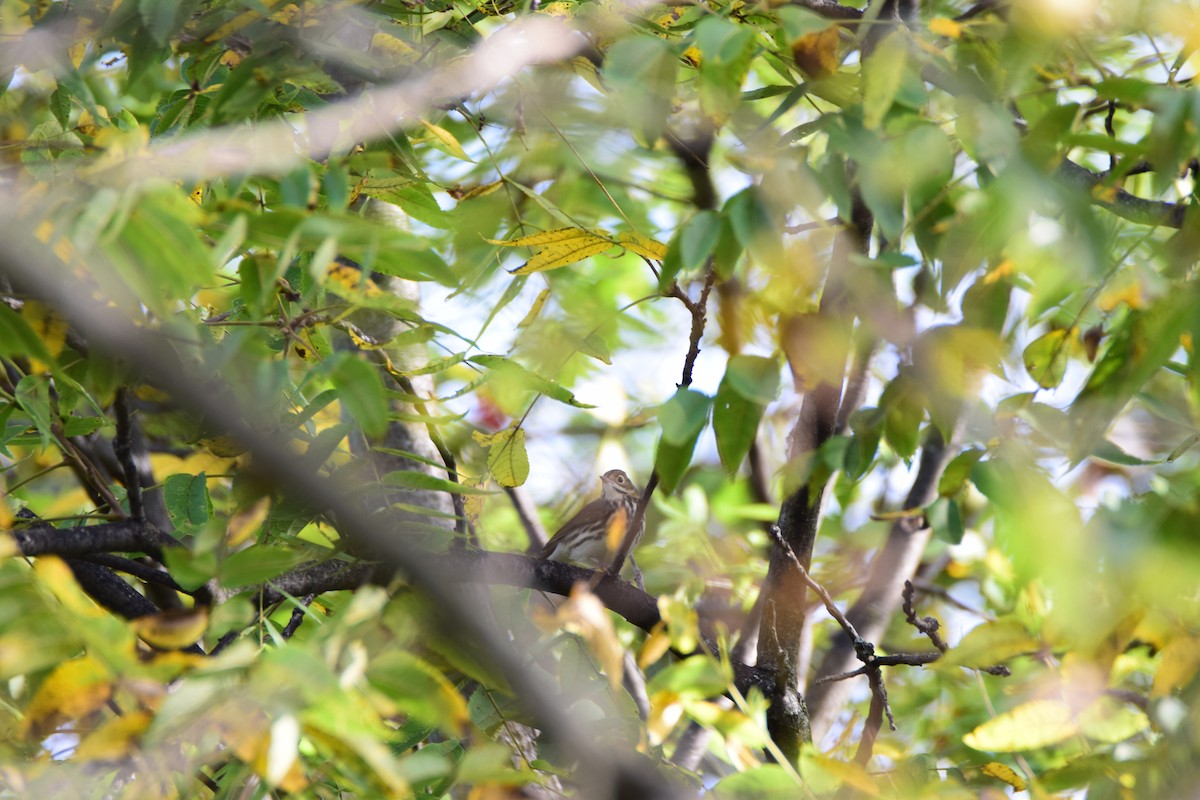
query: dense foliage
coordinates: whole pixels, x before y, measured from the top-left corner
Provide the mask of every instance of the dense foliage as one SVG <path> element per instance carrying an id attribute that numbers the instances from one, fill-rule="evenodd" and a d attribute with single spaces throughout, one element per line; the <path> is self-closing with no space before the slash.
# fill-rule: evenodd
<path id="1" fill-rule="evenodd" d="M 1200 97 L 1193 86 L 1200 10 L 1186 2 L 880 0 L 863 9 L 831 0 L 678 2 L 409 0 L 0 0 L 0 224 L 0 527 L 5 531 L 0 576 L 0 796 L 675 796 L 715 787 L 716 797 L 868 796 L 963 797 L 1027 790 L 1039 796 L 1176 797 L 1194 794 L 1200 646 L 1200 462 L 1196 191 Z M 648 532 L 623 578 L 530 557 L 614 467 L 634 475 Z M 626 523 L 608 530 L 618 571 Z"/>

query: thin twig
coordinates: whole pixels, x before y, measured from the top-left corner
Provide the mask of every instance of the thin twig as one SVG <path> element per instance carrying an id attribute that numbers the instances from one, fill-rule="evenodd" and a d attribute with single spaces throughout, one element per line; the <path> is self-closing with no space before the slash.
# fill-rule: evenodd
<path id="1" fill-rule="evenodd" d="M 937 619 L 930 616 L 926 616 L 918 619 L 913 605 L 913 600 L 915 588 L 911 580 L 905 580 L 904 589 L 902 593 L 903 602 L 902 607 L 906 621 L 918 631 L 928 637 L 934 646 L 944 654 L 949 648 L 941 637 L 939 632 L 940 624 Z"/>

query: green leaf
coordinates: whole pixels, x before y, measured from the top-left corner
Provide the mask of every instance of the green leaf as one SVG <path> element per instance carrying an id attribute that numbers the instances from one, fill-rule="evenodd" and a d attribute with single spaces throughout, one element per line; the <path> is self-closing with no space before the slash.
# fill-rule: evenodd
<path id="1" fill-rule="evenodd" d="M 667 43 L 654 37 L 634 35 L 620 40 L 609 48 L 604 61 L 604 81 L 611 88 L 615 105 L 626 117 L 630 127 L 643 145 L 652 147 L 664 131 L 668 114 L 673 104 L 678 60 Z"/>
<path id="2" fill-rule="evenodd" d="M 698 392 L 682 388 L 658 410 L 662 432 L 655 459 L 655 469 L 665 492 L 672 492 L 678 485 L 684 473 L 690 464 L 695 445 L 707 422 L 712 403 L 712 399 Z"/>
<path id="3" fill-rule="evenodd" d="M 502 356 L 485 354 L 471 357 L 467 361 L 486 367 L 489 371 L 488 380 L 498 380 L 513 383 L 524 390 L 539 393 L 559 402 L 579 408 L 594 408 L 595 406 L 579 402 L 571 392 L 555 382 L 534 373 L 512 360 Z"/>
<path id="4" fill-rule="evenodd" d="M 673 444 L 682 444 L 697 437 L 704 428 L 707 421 L 712 402 L 711 398 L 699 392 L 681 387 L 669 400 L 660 407 L 658 414 L 664 441 Z"/>
<path id="5" fill-rule="evenodd" d="M 217 574 L 218 564 L 217 553 L 211 549 L 205 549 L 198 552 L 194 552 L 184 547 L 168 547 L 163 550 L 165 565 L 171 575 L 181 587 L 187 590 L 194 590 L 204 585 Z"/>
<path id="6" fill-rule="evenodd" d="M 962 540 L 964 533 L 963 522 L 958 502 L 952 498 L 940 497 L 926 509 L 925 515 L 928 523 L 937 538 L 950 544 L 959 544 Z"/>
<path id="7" fill-rule="evenodd" d="M 371 660 L 367 673 L 369 683 L 403 708 L 404 714 L 420 722 L 437 727 L 444 731 L 453 732 L 459 731 L 469 718 L 466 702 L 453 684 L 436 668 L 412 654 L 398 650 L 391 650 Z"/>
<path id="8" fill-rule="evenodd" d="M 765 406 L 774 400 L 778 394 L 780 383 L 780 366 L 778 361 L 772 358 L 747 355 L 736 355 L 730 358 L 723 381 L 728 381 L 730 389 L 748 400 Z"/>
<path id="9" fill-rule="evenodd" d="M 880 406 L 884 414 L 883 436 L 894 452 L 906 461 L 912 459 L 918 445 L 920 425 L 924 418 L 924 412 L 917 389 L 910 377 L 903 372 L 886 387 L 880 400 Z"/>
<path id="10" fill-rule="evenodd" d="M 489 495 L 494 493 L 488 490 L 462 484 L 457 482 L 420 472 L 408 470 L 391 471 L 381 478 L 382 484 L 413 489 L 422 489 L 466 495 Z"/>
<path id="11" fill-rule="evenodd" d="M 713 253 L 721 234 L 721 218 L 712 210 L 701 210 L 681 226 L 669 244 L 660 279 L 660 286 L 667 288 L 680 272 L 689 273 L 700 269 Z"/>
<path id="12" fill-rule="evenodd" d="M 890 108 L 900 87 L 907 64 L 909 43 L 906 36 L 898 32 L 886 35 L 866 61 L 863 67 L 863 125 L 869 129 L 877 128 Z"/>
<path id="13" fill-rule="evenodd" d="M 1057 387 L 1063 380 L 1067 368 L 1070 330 L 1066 329 L 1059 329 L 1047 332 L 1030 343 L 1023 352 L 1023 359 L 1025 367 L 1030 376 L 1043 388 L 1050 389 Z"/>
<path id="14" fill-rule="evenodd" d="M 196 475 L 178 474 L 167 477 L 164 483 L 164 499 L 168 514 L 177 528 L 194 529 L 205 524 L 212 517 L 213 505 L 207 489 L 207 475 L 203 472 Z"/>
<path id="15" fill-rule="evenodd" d="M 253 545 L 229 555 L 221 562 L 217 574 L 218 579 L 223 586 L 231 588 L 261 584 L 313 559 L 310 553 L 266 545 Z"/>
<path id="16" fill-rule="evenodd" d="M 19 381 L 14 393 L 17 403 L 29 416 L 39 433 L 43 447 L 47 447 L 54 435 L 54 413 L 51 405 L 50 382 L 47 375 L 27 375 Z"/>
<path id="17" fill-rule="evenodd" d="M 986 454 L 985 450 L 978 448 L 971 448 L 955 456 L 947 466 L 939 480 L 938 494 L 944 497 L 951 497 L 959 492 L 969 478 L 973 468 Z"/>
<path id="18" fill-rule="evenodd" d="M 737 240 L 743 247 L 752 251 L 767 264 L 777 264 L 782 260 L 781 233 L 770 209 L 757 187 L 751 186 L 732 196 L 726 203 L 721 215 L 729 220 Z"/>
<path id="19" fill-rule="evenodd" d="M 712 789 L 713 796 L 721 800 L 791 800 L 799 795 L 803 795 L 803 791 L 794 774 L 777 764 L 766 764 L 729 775 L 718 782 Z"/>
<path id="20" fill-rule="evenodd" d="M 713 425 L 719 457 L 727 472 L 736 473 L 754 441 L 765 407 L 746 399 L 728 386 L 727 382 L 723 380 L 714 399 L 713 412 Z"/>
<path id="21" fill-rule="evenodd" d="M 384 385 L 377 369 L 353 354 L 347 353 L 336 361 L 330 374 L 330 380 L 338 394 L 340 401 L 368 437 L 379 437 L 386 431 L 388 422 L 388 404 Z"/>
<path id="22" fill-rule="evenodd" d="M 718 126 L 725 123 L 741 103 L 741 88 L 755 51 L 755 34 L 748 26 L 735 24 L 720 16 L 710 16 L 701 20 L 695 27 L 696 45 L 700 52 L 699 100 L 702 111 Z"/>
<path id="23" fill-rule="evenodd" d="M 1097 362 L 1086 384 L 1072 404 L 1070 413 L 1074 433 L 1072 458 L 1076 463 L 1091 453 L 1104 440 L 1106 432 L 1114 417 L 1123 409 L 1135 392 L 1142 388 L 1180 346 L 1180 335 L 1190 323 L 1194 299 L 1185 293 L 1178 292 L 1145 311 L 1131 311 L 1111 335 L 1109 345 Z"/>
<path id="24" fill-rule="evenodd" d="M 647 690 L 651 695 L 663 691 L 700 698 L 706 698 L 723 693 L 731 681 L 722 671 L 720 663 L 709 655 L 694 655 L 671 665 L 658 672 L 647 683 Z"/>

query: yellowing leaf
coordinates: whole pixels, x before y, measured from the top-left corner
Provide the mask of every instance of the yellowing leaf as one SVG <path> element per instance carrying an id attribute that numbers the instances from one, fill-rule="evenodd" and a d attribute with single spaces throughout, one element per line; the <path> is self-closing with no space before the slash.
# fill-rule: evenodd
<path id="1" fill-rule="evenodd" d="M 1048 700 L 1035 700 L 1023 704 L 982 724 L 962 738 L 966 745 L 977 750 L 997 752 L 1012 752 L 1036 749 L 1061 742 L 1074 735 L 1079 730 L 1072 717 L 1071 708 L 1064 702 Z"/>
<path id="2" fill-rule="evenodd" d="M 83 761 L 98 760 L 115 761 L 129 756 L 138 738 L 149 726 L 153 719 L 150 714 L 143 711 L 133 711 L 107 721 L 84 739 L 74 754 L 75 759 Z"/>
<path id="3" fill-rule="evenodd" d="M 462 160 L 468 161 L 472 161 L 466 153 L 459 141 L 449 132 L 443 128 L 427 121 L 422 120 L 422 124 L 444 148 L 448 153 Z"/>
<path id="4" fill-rule="evenodd" d="M 839 35 L 838 30 L 834 25 L 824 30 L 807 34 L 799 38 L 792 46 L 792 52 L 798 67 L 811 78 L 822 78 L 833 74 L 837 70 Z"/>
<path id="5" fill-rule="evenodd" d="M 931 20 L 929 24 L 929 29 L 934 35 L 957 39 L 961 36 L 962 30 L 961 24 L 951 19 L 939 17 Z"/>
<path id="6" fill-rule="evenodd" d="M 268 515 L 270 508 L 270 500 L 269 496 L 264 496 L 247 508 L 243 509 L 232 516 L 229 520 L 226 530 L 226 543 L 228 547 L 235 548 L 243 543 L 258 530 Z"/>
<path id="7" fill-rule="evenodd" d="M 563 267 L 610 249 L 616 243 L 603 231 L 574 228 L 563 228 L 505 241 L 487 239 L 489 243 L 508 247 L 519 246 L 530 246 L 536 249 L 535 255 L 521 267 L 512 271 L 512 275 L 521 275 Z"/>
<path id="8" fill-rule="evenodd" d="M 1105 743 L 1114 744 L 1124 741 L 1147 729 L 1151 724 L 1144 711 L 1110 696 L 1102 696 L 1077 716 L 1080 730 L 1091 739 Z"/>
<path id="9" fill-rule="evenodd" d="M 474 440 L 488 449 L 488 467 L 493 479 L 502 486 L 509 487 L 521 486 L 527 479 L 529 474 L 529 464 L 525 441 L 525 431 L 519 427 L 511 427 L 490 435 L 476 431 L 472 435 Z"/>
<path id="10" fill-rule="evenodd" d="M 1150 694 L 1151 698 L 1159 698 L 1165 696 L 1189 683 L 1200 668 L 1200 637 L 1186 636 L 1173 639 L 1163 649 Z"/>
<path id="11" fill-rule="evenodd" d="M 980 771 L 985 775 L 995 778 L 1004 782 L 1011 786 L 1018 792 L 1025 790 L 1026 786 L 1025 782 L 1017 772 L 1011 768 L 999 762 L 990 762 L 981 766 Z"/>
<path id="12" fill-rule="evenodd" d="M 538 316 L 551 294 L 550 289 L 543 289 L 538 295 L 530 309 L 521 321 L 518 323 L 517 328 L 524 328 L 530 325 Z"/>
<path id="13" fill-rule="evenodd" d="M 667 247 L 657 241 L 636 233 L 621 233 L 616 238 L 616 242 L 628 250 L 649 259 L 661 261 L 666 257 Z"/>
<path id="14" fill-rule="evenodd" d="M 197 606 L 190 609 L 170 610 L 157 614 L 145 616 L 132 620 L 130 624 L 134 631 L 141 639 L 154 647 L 165 650 L 178 650 L 186 648 L 198 641 L 207 629 L 208 623 L 208 612 L 205 606 Z"/>
<path id="15" fill-rule="evenodd" d="M 88 656 L 61 663 L 45 680 L 32 699 L 22 722 L 23 731 L 34 738 L 40 738 L 51 732 L 65 721 L 78 719 L 102 707 L 112 695 L 112 683 L 110 674 L 98 661 Z"/>

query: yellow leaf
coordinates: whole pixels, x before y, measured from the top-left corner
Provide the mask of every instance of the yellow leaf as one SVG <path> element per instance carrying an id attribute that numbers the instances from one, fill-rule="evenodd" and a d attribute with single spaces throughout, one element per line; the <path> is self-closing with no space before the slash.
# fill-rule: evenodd
<path id="1" fill-rule="evenodd" d="M 56 667 L 40 686 L 31 701 L 22 722 L 23 731 L 35 739 L 45 736 L 65 721 L 79 719 L 103 707 L 112 694 L 112 681 L 108 671 L 96 660 L 88 655 L 63 663 Z"/>
<path id="2" fill-rule="evenodd" d="M 929 24 L 929 30 L 934 34 L 938 36 L 943 36 L 956 39 L 960 37 L 962 32 L 962 26 L 957 22 L 951 19 L 939 17 L 931 20 Z"/>
<path id="3" fill-rule="evenodd" d="M 395 63 L 400 64 L 413 64 L 419 57 L 419 52 L 404 40 L 383 32 L 377 32 L 372 37 L 370 45 L 372 51 L 384 56 Z"/>
<path id="4" fill-rule="evenodd" d="M 669 651 L 671 642 L 664 623 L 660 621 L 647 636 L 638 655 L 637 660 L 638 667 L 643 670 L 656 662 Z"/>
<path id="5" fill-rule="evenodd" d="M 591 230 L 570 227 L 551 230 L 525 236 L 510 240 L 501 240 L 485 239 L 488 243 L 507 247 L 526 246 L 534 247 L 570 241 L 583 237 L 603 238 L 608 241 L 607 235 L 603 231 Z"/>
<path id="6" fill-rule="evenodd" d="M 1018 773 L 1011 768 L 999 762 L 990 762 L 981 766 L 980 770 L 983 774 L 997 779 L 1006 783 L 1014 788 L 1017 792 L 1024 791 L 1026 787 L 1025 782 Z"/>
<path id="7" fill-rule="evenodd" d="M 616 238 L 616 242 L 626 249 L 650 259 L 661 261 L 666 257 L 667 247 L 657 241 L 636 233 L 621 233 Z"/>
<path id="8" fill-rule="evenodd" d="M 35 334 L 41 339 L 50 356 L 55 357 L 61 352 L 64 346 L 69 325 L 65 319 L 52 309 L 38 301 L 28 300 L 21 309 L 21 315 Z M 31 357 L 30 362 L 31 369 L 36 373 L 44 373 L 50 370 L 50 365 Z"/>
<path id="9" fill-rule="evenodd" d="M 517 325 L 518 329 L 527 327 L 535 321 L 551 294 L 550 289 L 543 289 L 538 295 L 530 309 L 521 321 Z"/>
<path id="10" fill-rule="evenodd" d="M 521 275 L 563 267 L 608 250 L 614 245 L 614 241 L 604 232 L 575 228 L 564 228 L 531 235 L 508 241 L 486 240 L 490 243 L 505 246 L 530 246 L 536 249 L 535 255 L 521 267 L 512 271 L 512 275 Z"/>
<path id="11" fill-rule="evenodd" d="M 841 761 L 818 753 L 813 753 L 812 758 L 820 767 L 843 783 L 853 787 L 870 796 L 876 796 L 880 795 L 880 789 L 871 776 L 858 764 Z"/>
<path id="12" fill-rule="evenodd" d="M 208 610 L 203 606 L 197 606 L 190 609 L 170 610 L 157 614 L 140 617 L 132 620 L 130 624 L 134 631 L 141 639 L 154 647 L 164 650 L 178 650 L 186 648 L 197 642 L 208 628 Z"/>
<path id="13" fill-rule="evenodd" d="M 351 295 L 358 293 L 367 298 L 381 297 L 386 293 L 370 278 L 364 278 L 363 272 L 359 268 L 337 261 L 333 261 L 326 267 L 325 276 L 327 280 L 337 285 L 343 292 Z"/>
<path id="14" fill-rule="evenodd" d="M 153 719 L 150 714 L 143 711 L 133 711 L 107 721 L 85 738 L 75 752 L 74 758 L 83 761 L 100 760 L 115 761 L 129 756 L 138 738 L 149 726 Z"/>
<path id="15" fill-rule="evenodd" d="M 441 127 L 422 119 L 422 125 L 442 144 L 444 149 L 452 155 L 462 160 L 473 162 L 467 154 L 457 139 L 449 132 Z"/>
<path id="16" fill-rule="evenodd" d="M 261 527 L 270 510 L 270 497 L 264 496 L 250 506 L 231 516 L 226 529 L 226 543 L 228 547 L 235 548 L 243 543 Z"/>
<path id="17" fill-rule="evenodd" d="M 493 182 L 472 187 L 468 189 L 459 189 L 456 193 L 451 191 L 451 195 L 460 203 L 474 198 L 486 196 L 495 192 L 503 186 L 503 181 L 499 180 Z"/>
<path id="18" fill-rule="evenodd" d="M 1035 700 L 1023 704 L 982 724 L 962 738 L 966 745 L 977 750 L 999 752 L 1012 752 L 1036 749 L 1061 742 L 1076 734 L 1078 728 L 1073 719 L 1071 709 L 1065 702 L 1047 700 Z"/>
<path id="19" fill-rule="evenodd" d="M 1150 698 L 1158 698 L 1165 696 L 1189 683 L 1200 668 L 1200 637 L 1186 636 L 1173 639 L 1163 648 L 1158 668 L 1155 674 Z"/>

